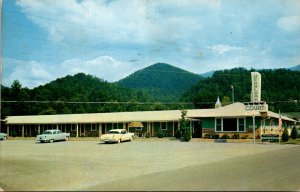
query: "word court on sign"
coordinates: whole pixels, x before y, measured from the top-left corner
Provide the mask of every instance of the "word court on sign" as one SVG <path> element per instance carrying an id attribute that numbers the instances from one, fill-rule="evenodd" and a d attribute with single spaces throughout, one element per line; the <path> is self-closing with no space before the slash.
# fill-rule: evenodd
<path id="1" fill-rule="evenodd" d="M 245 110 L 248 111 L 267 111 L 268 109 L 267 110 L 267 105 L 265 104 L 248 104 L 250 105 L 245 105 Z"/>

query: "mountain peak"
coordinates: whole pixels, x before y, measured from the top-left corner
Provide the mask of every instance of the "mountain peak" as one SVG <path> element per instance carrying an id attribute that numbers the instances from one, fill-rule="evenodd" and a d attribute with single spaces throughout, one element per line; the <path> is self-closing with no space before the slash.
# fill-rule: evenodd
<path id="1" fill-rule="evenodd" d="M 173 100 L 177 100 L 182 93 L 196 83 L 202 78 L 198 75 L 192 73 L 176 67 L 166 63 L 156 63 L 145 68 L 135 72 L 127 77 L 119 81 L 118 83 L 126 87 L 139 89 L 144 90 L 150 90 L 153 92 L 148 95 L 155 95 L 162 94 L 159 96 L 166 97 L 170 97 L 172 94 Z"/>

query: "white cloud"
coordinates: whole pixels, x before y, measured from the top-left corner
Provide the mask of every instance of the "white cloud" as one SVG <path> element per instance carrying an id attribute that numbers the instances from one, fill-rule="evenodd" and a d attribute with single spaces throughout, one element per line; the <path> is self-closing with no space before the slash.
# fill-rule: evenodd
<path id="1" fill-rule="evenodd" d="M 282 30 L 286 32 L 292 33 L 296 32 L 300 32 L 300 16 L 298 15 L 294 16 L 290 16 L 282 17 L 277 21 L 277 26 Z"/>
<path id="2" fill-rule="evenodd" d="M 88 60 L 84 61 L 80 59 L 73 59 L 67 60 L 62 63 L 59 68 L 61 72 L 59 76 L 63 76 L 71 74 L 71 75 L 75 74 L 79 72 L 85 72 L 83 73 L 94 75 L 108 81 L 113 82 L 125 77 L 136 70 L 136 67 L 130 63 L 117 60 L 110 56 L 106 55 L 98 57 L 92 60 Z"/>
<path id="3" fill-rule="evenodd" d="M 201 22 L 197 18 L 201 19 L 201 10 L 217 10 L 221 4 L 218 0 L 212 1 L 198 1 L 190 0 L 182 1 L 176 0 L 166 1 L 127 0 L 115 1 L 93 0 L 85 1 L 67 0 L 61 1 L 45 0 L 41 1 L 31 0 L 20 0 L 16 2 L 22 9 L 22 10 L 30 20 L 48 32 L 49 38 L 56 42 L 77 40 L 79 42 L 96 42 L 122 43 L 126 42 L 143 44 L 148 43 L 154 40 L 170 38 L 170 34 L 177 35 L 175 38 L 184 37 L 184 31 L 201 30 L 202 28 Z M 215 11 L 209 11 L 212 13 Z"/>
<path id="4" fill-rule="evenodd" d="M 110 56 L 104 55 L 91 60 L 72 59 L 66 60 L 58 65 L 49 65 L 41 63 L 34 61 L 25 61 L 7 58 L 3 59 L 3 72 L 2 83 L 7 86 L 10 86 L 12 82 L 16 79 L 20 81 L 22 85 L 31 88 L 48 83 L 53 80 L 57 78 L 62 77 L 68 75 L 73 75 L 80 72 L 93 75 L 110 82 L 113 82 L 125 77 L 136 70 L 137 70 L 137 67 L 129 62 L 124 62 L 117 60 Z"/>
<path id="5" fill-rule="evenodd" d="M 233 51 L 239 51 L 243 49 L 244 48 L 233 46 L 231 46 L 223 44 L 217 44 L 219 45 L 208 46 L 208 49 L 210 49 L 214 52 L 221 55 L 228 52 Z"/>
<path id="6" fill-rule="evenodd" d="M 45 84 L 46 83 L 50 80 L 54 78 L 52 74 L 41 64 L 35 61 L 24 61 L 13 59 L 8 58 L 4 58 L 3 61 L 3 75 L 2 80 L 4 85 L 9 86 L 11 85 L 14 80 L 19 80 L 23 86 L 30 87 L 35 87 L 41 84 Z"/>

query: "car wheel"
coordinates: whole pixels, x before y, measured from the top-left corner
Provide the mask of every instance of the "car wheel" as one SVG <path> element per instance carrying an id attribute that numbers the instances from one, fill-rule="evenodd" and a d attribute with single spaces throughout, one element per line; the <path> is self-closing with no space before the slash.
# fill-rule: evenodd
<path id="1" fill-rule="evenodd" d="M 4 137 L 3 140 L 6 140 L 7 138 L 8 137 Z"/>
<path id="2" fill-rule="evenodd" d="M 67 137 L 66 136 L 65 141 L 68 141 L 69 139 L 69 137 Z"/>
<path id="3" fill-rule="evenodd" d="M 50 143 L 53 143 L 54 140 L 52 139 L 51 138 Z"/>
<path id="4" fill-rule="evenodd" d="M 134 141 L 133 140 L 133 137 L 131 137 L 130 142 Z"/>
<path id="5" fill-rule="evenodd" d="M 121 143 L 121 139 L 119 139 L 117 143 Z"/>

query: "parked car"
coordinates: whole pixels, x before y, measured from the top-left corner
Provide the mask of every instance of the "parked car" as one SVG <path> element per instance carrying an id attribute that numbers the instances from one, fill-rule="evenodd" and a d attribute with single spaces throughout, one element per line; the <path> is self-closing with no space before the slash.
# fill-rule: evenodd
<path id="1" fill-rule="evenodd" d="M 111 143 L 115 142 L 119 143 L 123 141 L 133 141 L 134 135 L 134 133 L 127 132 L 125 129 L 113 129 L 109 131 L 108 132 L 108 133 L 103 135 L 100 137 L 100 141 L 104 141 L 106 143 Z"/>
<path id="2" fill-rule="evenodd" d="M 41 142 L 48 142 L 52 143 L 53 141 L 64 140 L 66 141 L 69 140 L 70 136 L 70 133 L 64 133 L 59 130 L 54 129 L 52 130 L 45 130 L 43 133 L 43 134 L 37 136 L 37 140 Z"/>
<path id="3" fill-rule="evenodd" d="M 6 133 L 0 133 L 0 140 L 6 140 L 8 137 Z"/>

